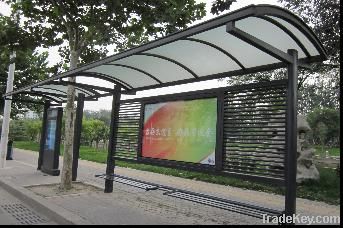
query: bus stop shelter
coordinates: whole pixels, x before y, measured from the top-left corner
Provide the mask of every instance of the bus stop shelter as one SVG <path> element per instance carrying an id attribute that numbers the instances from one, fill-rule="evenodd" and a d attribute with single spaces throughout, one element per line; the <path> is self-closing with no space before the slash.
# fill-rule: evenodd
<path id="1" fill-rule="evenodd" d="M 279 7 L 268 5 L 252 5 L 131 49 L 54 76 L 29 86 L 23 87 L 4 95 L 6 99 L 14 99 L 17 94 L 40 96 L 58 104 L 66 101 L 66 93 L 68 85 L 73 85 L 76 89 L 78 104 L 75 135 L 74 156 L 78 157 L 83 104 L 84 100 L 96 100 L 100 97 L 113 96 L 111 129 L 109 143 L 107 168 L 105 178 L 105 192 L 113 192 L 114 164 L 116 159 L 211 173 L 218 175 L 224 175 L 276 184 L 285 187 L 285 215 L 295 214 L 296 206 L 297 140 L 297 80 L 299 67 L 307 67 L 312 63 L 326 60 L 326 53 L 320 41 L 309 27 L 298 17 L 292 13 Z M 149 104 L 181 100 L 216 98 L 215 165 L 192 163 L 165 159 L 147 158 L 142 153 L 142 143 L 146 135 L 144 125 L 145 107 Z M 169 95 L 121 100 L 121 94 L 134 94 L 139 91 L 227 77 L 261 72 L 280 68 L 287 68 L 287 76 L 282 80 L 258 83 Z M 103 79 L 113 83 L 113 89 L 79 83 L 71 83 L 62 79 L 69 77 L 87 77 Z"/>

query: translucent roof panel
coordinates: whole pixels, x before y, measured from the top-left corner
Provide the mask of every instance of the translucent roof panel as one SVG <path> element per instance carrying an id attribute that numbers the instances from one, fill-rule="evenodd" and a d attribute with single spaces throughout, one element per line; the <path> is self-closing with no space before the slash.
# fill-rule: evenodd
<path id="1" fill-rule="evenodd" d="M 192 36 L 193 38 L 209 42 L 221 48 L 230 53 L 246 68 L 269 64 L 278 62 L 278 60 L 268 54 L 257 48 L 226 32 L 226 26 L 222 26 L 209 31 L 208 31 Z"/>
<path id="2" fill-rule="evenodd" d="M 183 64 L 189 68 L 199 76 L 205 76 L 218 73 L 236 70 L 241 69 L 239 65 L 235 62 L 228 56 L 214 48 L 205 44 L 189 40 L 181 40 L 150 50 L 144 53 L 150 53 L 159 55 L 170 58 L 178 62 Z"/>
<path id="3" fill-rule="evenodd" d="M 159 82 L 145 74 L 139 71 L 128 68 L 122 66 L 110 65 L 102 65 L 86 71 L 91 73 L 108 75 L 108 76 L 113 78 L 118 79 L 131 87 L 147 86 L 152 85 L 159 84 Z"/>
<path id="4" fill-rule="evenodd" d="M 291 12 L 282 8 L 270 5 L 251 5 L 196 25 L 185 30 L 177 32 L 156 40 L 128 50 L 82 66 L 54 76 L 41 82 L 37 83 L 10 93 L 9 95 L 46 84 L 50 81 L 71 77 L 88 77 L 106 80 L 113 84 L 120 85 L 123 92 L 132 93 L 139 91 L 225 77 L 253 73 L 286 67 L 294 61 L 288 52 L 291 48 L 297 50 L 298 54 L 299 65 L 322 61 L 327 59 L 326 52 L 318 38 L 307 24 Z"/>
<path id="5" fill-rule="evenodd" d="M 138 69 L 139 69 L 155 77 L 158 77 L 161 82 L 168 82 L 176 80 L 188 79 L 193 78 L 193 75 L 183 67 L 175 63 L 162 58 L 156 56 L 142 55 L 134 55 L 129 57 L 112 62 L 110 64 L 120 64 Z"/>
<path id="6" fill-rule="evenodd" d="M 68 94 L 67 93 L 67 86 L 62 85 L 58 85 L 52 84 L 54 85 L 43 85 L 32 89 L 33 91 L 37 91 L 54 93 L 64 95 Z M 76 94 L 81 93 L 86 95 L 95 95 L 95 93 L 93 92 L 88 91 L 81 88 L 75 88 L 76 92 L 75 92 Z"/>
<path id="7" fill-rule="evenodd" d="M 298 50 L 298 57 L 301 58 L 306 57 L 305 53 L 303 52 L 297 44 L 290 36 L 277 26 L 263 19 L 255 17 L 250 17 L 238 21 L 235 23 L 236 27 L 248 33 L 253 36 L 262 40 L 275 47 L 285 52 L 289 49 L 294 49 Z M 272 34 L 268 36 L 264 35 L 270 33 L 272 30 Z M 277 37 L 277 39 L 274 38 Z"/>
<path id="8" fill-rule="evenodd" d="M 282 25 L 289 30 L 292 34 L 296 36 L 300 42 L 304 45 L 306 49 L 310 54 L 311 56 L 315 56 L 320 54 L 316 48 L 306 36 L 296 27 L 292 25 L 286 21 L 276 17 L 272 16 L 266 16 L 274 20 Z"/>

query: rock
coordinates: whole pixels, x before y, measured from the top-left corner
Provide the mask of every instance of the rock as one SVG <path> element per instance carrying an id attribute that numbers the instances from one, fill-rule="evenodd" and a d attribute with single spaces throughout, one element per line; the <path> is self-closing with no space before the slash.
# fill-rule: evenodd
<path id="1" fill-rule="evenodd" d="M 297 120 L 297 126 L 298 132 L 302 132 L 306 133 L 310 131 L 311 129 L 307 121 L 305 116 L 301 115 L 298 115 Z"/>
<path id="2" fill-rule="evenodd" d="M 308 141 L 307 143 L 306 134 L 311 131 L 311 129 L 305 117 L 306 116 L 298 115 L 297 120 L 297 179 L 297 183 L 301 183 L 306 180 L 319 180 L 319 173 L 313 161 L 314 155 L 314 149 L 310 147 Z M 280 135 L 284 129 L 284 127 L 278 127 L 279 124 L 273 122 L 277 122 L 277 119 L 273 119 L 274 116 L 271 116 L 270 121 L 268 124 L 268 127 L 271 127 L 275 126 L 275 129 L 269 128 L 269 130 L 274 129 L 275 133 L 270 134 L 271 139 L 273 139 L 276 141 L 271 141 L 272 144 L 276 144 L 281 142 L 281 140 L 285 137 Z M 264 149 L 265 152 L 269 151 L 274 152 L 270 154 L 275 157 L 275 152 L 279 152 L 285 149 L 283 145 L 277 146 L 273 145 L 272 148 Z M 283 165 L 278 164 L 272 165 L 271 171 L 275 170 L 275 171 L 284 169 Z M 283 157 L 278 158 L 273 158 L 277 161 L 282 161 Z M 279 114 L 275 114 L 279 117 L 282 116 Z"/>
<path id="3" fill-rule="evenodd" d="M 306 133 L 308 133 L 311 129 L 305 117 L 301 115 L 298 115 L 297 122 L 298 122 L 297 127 L 298 132 L 297 139 L 297 156 L 298 154 L 297 163 L 297 177 L 296 179 L 297 183 L 301 183 L 306 180 L 317 180 L 320 178 L 319 173 L 313 161 L 314 153 L 314 149 L 309 147 L 309 144 L 306 139 Z"/>

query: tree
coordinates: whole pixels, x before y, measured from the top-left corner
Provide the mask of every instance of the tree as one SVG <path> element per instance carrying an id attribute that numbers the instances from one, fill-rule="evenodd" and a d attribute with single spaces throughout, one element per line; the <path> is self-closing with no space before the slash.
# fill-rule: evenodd
<path id="1" fill-rule="evenodd" d="M 47 66 L 47 61 L 48 55 L 46 51 L 40 54 L 34 49 L 38 46 L 37 45 L 32 36 L 22 28 L 17 26 L 9 17 L 4 16 L 0 16 L 0 90 L 1 94 L 5 94 L 8 72 L 8 67 L 10 63 L 10 54 L 14 49 L 17 53 L 17 56 L 14 60 L 16 64 L 14 83 L 14 89 L 25 86 L 44 79 L 48 77 L 50 73 L 54 73 L 54 69 Z M 23 103 L 14 101 L 12 103 L 11 117 L 15 119 L 17 115 L 22 113 L 26 110 L 34 110 L 38 111 L 41 110 L 41 106 L 35 105 L 31 103 Z M 39 100 L 38 98 L 30 97 L 22 95 L 16 95 L 14 99 Z M 4 100 L 0 99 L 0 115 L 3 111 Z"/>
<path id="2" fill-rule="evenodd" d="M 64 60 L 69 63 L 69 69 L 76 68 L 81 58 L 82 63 L 93 61 L 105 55 L 104 47 L 111 44 L 116 44 L 116 50 L 122 50 L 145 42 L 152 38 L 159 37 L 176 31 L 184 28 L 191 22 L 204 16 L 204 3 L 196 4 L 194 0 L 178 0 L 156 1 L 147 0 L 137 1 L 133 0 L 121 1 L 114 1 L 108 0 L 100 1 L 86 0 L 66 1 L 24 0 L 19 4 L 13 4 L 14 8 L 18 7 L 27 19 L 25 22 L 25 28 L 33 33 L 40 43 L 45 47 L 62 44 L 61 53 L 64 54 Z M 66 111 L 64 156 L 63 167 L 61 178 L 61 189 L 71 189 L 71 184 L 72 149 L 73 141 L 74 113 L 74 107 L 75 90 L 73 86 L 68 86 Z M 74 82 L 76 78 L 69 78 L 69 81 Z"/>
<path id="3" fill-rule="evenodd" d="M 338 82 L 335 73 L 336 75 L 335 69 L 330 71 L 323 74 L 317 74 L 319 73 L 314 74 L 299 88 L 298 99 L 298 112 L 304 115 L 310 112 L 316 108 L 322 108 L 339 109 L 340 101 L 339 103 L 340 90 L 338 86 Z"/>
<path id="4" fill-rule="evenodd" d="M 302 69 L 299 74 L 299 96 L 299 109 L 301 113 L 305 114 L 310 111 L 315 107 L 330 108 L 339 108 L 339 100 L 340 88 L 339 84 L 340 74 L 340 0 L 306 0 L 302 1 L 294 0 L 278 0 L 288 9 L 303 19 L 305 23 L 312 27 L 314 32 L 322 42 L 328 54 L 328 62 L 312 64 L 312 69 L 308 70 Z"/>
<path id="5" fill-rule="evenodd" d="M 92 141 L 95 141 L 96 145 L 96 149 L 98 149 L 99 142 L 102 140 L 107 139 L 108 139 L 109 135 L 109 127 L 105 125 L 106 124 L 102 121 L 98 120 L 91 120 L 91 137 Z"/>
<path id="6" fill-rule="evenodd" d="M 322 42 L 328 53 L 329 60 L 323 63 L 315 63 L 311 65 L 311 69 L 300 68 L 298 82 L 298 113 L 305 115 L 316 107 L 339 109 L 339 103 L 340 89 L 339 84 L 340 62 L 340 28 L 339 24 L 340 20 L 339 4 L 339 0 L 325 0 L 321 1 L 315 0 L 306 0 L 302 1 L 294 0 L 279 0 L 288 9 L 299 16 L 311 27 Z M 287 78 L 285 68 L 276 70 L 263 72 L 234 77 L 230 77 L 226 82 L 230 85 L 235 85 L 255 82 L 275 80 L 285 78 Z"/>
<path id="7" fill-rule="evenodd" d="M 28 136 L 26 135 L 25 122 L 26 121 L 20 120 L 12 120 L 10 121 L 9 140 L 18 141 L 23 141 L 28 140 Z"/>
<path id="8" fill-rule="evenodd" d="M 335 68 L 339 67 L 340 59 L 340 0 L 301 0 L 303 1 L 295 0 L 279 0 L 285 7 L 293 12 L 303 19 L 306 24 L 310 25 L 315 33 L 319 38 L 322 42 L 324 46 L 327 51 L 329 58 L 329 63 L 325 64 L 326 65 Z"/>
<path id="9" fill-rule="evenodd" d="M 307 120 L 313 132 L 313 139 L 315 144 L 321 144 L 335 146 L 339 146 L 340 134 L 340 116 L 339 111 L 334 109 L 324 108 L 317 108 L 310 112 L 307 116 Z M 324 129 L 323 125 L 326 125 L 327 130 Z"/>
<path id="10" fill-rule="evenodd" d="M 29 136 L 30 140 L 33 141 L 37 141 L 37 136 L 41 134 L 42 126 L 42 122 L 39 120 L 27 120 L 26 119 L 25 124 L 26 135 Z"/>
<path id="11" fill-rule="evenodd" d="M 229 10 L 232 3 L 237 1 L 235 0 L 217 0 L 212 2 L 211 11 L 212 14 L 216 14 L 217 15 L 226 10 Z"/>
<path id="12" fill-rule="evenodd" d="M 101 110 L 97 111 L 85 110 L 84 113 L 85 118 L 90 119 L 97 119 L 102 121 L 107 125 L 109 126 L 111 122 L 111 110 L 99 109 Z"/>
<path id="13" fill-rule="evenodd" d="M 324 149 L 325 143 L 327 138 L 328 128 L 324 123 L 320 121 L 316 126 L 315 129 L 314 129 L 317 134 L 318 132 L 317 138 L 318 136 L 321 147 L 321 152 L 322 156 L 324 153 Z"/>

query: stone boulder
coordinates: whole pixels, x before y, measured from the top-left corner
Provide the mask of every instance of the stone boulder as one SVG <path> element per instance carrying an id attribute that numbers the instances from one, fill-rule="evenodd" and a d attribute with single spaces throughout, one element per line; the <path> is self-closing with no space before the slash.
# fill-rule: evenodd
<path id="1" fill-rule="evenodd" d="M 310 147 L 310 146 L 306 139 L 306 135 L 311 129 L 305 117 L 301 115 L 298 115 L 297 120 L 297 128 L 298 132 L 297 139 L 298 137 L 297 144 L 297 183 L 302 183 L 303 181 L 312 179 L 313 180 L 318 180 L 319 178 L 319 173 L 313 161 L 315 149 Z"/>

